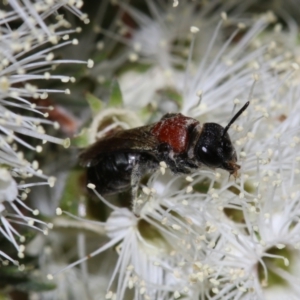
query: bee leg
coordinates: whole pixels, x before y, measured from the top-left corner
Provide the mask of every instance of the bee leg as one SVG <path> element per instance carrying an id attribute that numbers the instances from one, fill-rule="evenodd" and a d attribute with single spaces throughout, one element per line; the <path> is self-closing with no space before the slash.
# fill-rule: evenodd
<path id="1" fill-rule="evenodd" d="M 131 175 L 131 185 L 132 203 L 132 209 L 134 214 L 138 216 L 139 216 L 138 211 L 138 192 L 139 184 L 141 176 L 141 171 L 139 163 L 136 163 L 133 167 Z"/>

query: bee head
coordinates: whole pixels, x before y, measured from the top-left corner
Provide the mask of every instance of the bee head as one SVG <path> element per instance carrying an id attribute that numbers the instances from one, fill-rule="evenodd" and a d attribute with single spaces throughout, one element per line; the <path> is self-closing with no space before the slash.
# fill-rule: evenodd
<path id="1" fill-rule="evenodd" d="M 216 123 L 206 123 L 204 124 L 200 135 L 195 147 L 194 154 L 197 160 L 202 163 L 212 168 L 219 168 L 227 170 L 231 174 L 236 175 L 238 170 L 240 167 L 237 163 L 237 157 L 235 149 L 232 143 L 228 134 L 228 130 L 230 127 L 249 105 L 249 100 L 233 117 L 225 128 L 220 125 Z"/>
<path id="2" fill-rule="evenodd" d="M 230 174 L 234 174 L 240 167 L 240 166 L 236 164 L 237 160 L 236 152 L 234 147 L 227 132 L 224 133 L 225 128 L 218 124 L 214 123 L 205 123 L 202 129 L 201 134 L 195 148 L 195 155 L 197 160 L 209 167 L 214 168 L 221 168 L 227 170 Z"/>

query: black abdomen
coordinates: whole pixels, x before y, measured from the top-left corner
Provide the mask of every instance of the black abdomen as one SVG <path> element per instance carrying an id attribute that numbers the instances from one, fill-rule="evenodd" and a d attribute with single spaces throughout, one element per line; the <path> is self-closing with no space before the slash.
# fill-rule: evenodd
<path id="1" fill-rule="evenodd" d="M 92 183 L 96 186 L 96 190 L 103 195 L 112 194 L 124 191 L 130 188 L 131 184 L 131 176 L 133 168 L 136 164 L 139 164 L 139 169 L 142 176 L 149 166 L 157 165 L 157 162 L 153 162 L 153 157 L 144 154 L 136 153 L 127 153 L 121 152 L 119 153 L 115 153 L 103 155 L 100 160 L 97 164 L 88 168 L 87 175 L 88 179 L 88 183 Z"/>

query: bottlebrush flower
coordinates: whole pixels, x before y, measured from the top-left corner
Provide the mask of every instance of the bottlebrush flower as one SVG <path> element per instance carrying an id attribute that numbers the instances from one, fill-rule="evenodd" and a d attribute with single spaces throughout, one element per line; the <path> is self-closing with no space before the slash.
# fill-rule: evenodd
<path id="1" fill-rule="evenodd" d="M 87 19 L 79 10 L 82 4 L 81 0 L 70 3 L 66 1 L 38 1 L 34 2 L 9 0 L 3 6 L 1 11 L 0 76 L 0 168 L 1 172 L 0 203 L 1 232 L 15 247 L 22 258 L 25 246 L 19 246 L 14 237 L 18 237 L 23 244 L 24 240 L 12 224 L 17 224 L 37 228 L 41 225 L 47 228 L 47 224 L 35 218 L 26 216 L 21 212 L 20 207 L 36 215 L 39 211 L 30 209 L 24 202 L 31 187 L 42 184 L 53 186 L 55 182 L 54 178 L 44 175 L 37 161 L 28 159 L 28 152 L 38 153 L 42 152 L 44 143 L 49 142 L 56 143 L 68 147 L 69 141 L 47 134 L 47 127 L 52 126 L 57 129 L 60 124 L 46 119 L 48 115 L 44 106 L 40 107 L 35 104 L 35 100 L 42 100 L 47 98 L 49 93 L 70 93 L 69 89 L 62 90 L 53 88 L 40 88 L 36 85 L 36 81 L 58 80 L 65 82 L 74 82 L 75 78 L 62 75 L 51 75 L 52 68 L 62 63 L 87 63 L 83 61 L 62 60 L 56 58 L 54 52 L 58 49 L 70 44 L 76 44 L 76 40 L 69 41 L 69 35 L 77 30 L 69 29 L 70 25 L 63 15 L 59 15 L 57 11 L 64 8 L 78 16 Z M 25 180 L 34 176 L 40 177 L 41 182 L 35 183 L 25 183 Z M 35 138 L 35 142 L 28 142 L 29 137 Z M 51 106 L 46 109 L 51 110 Z"/>
<path id="2" fill-rule="evenodd" d="M 180 96 L 178 111 L 197 118 L 201 117 L 201 124 L 208 121 L 226 125 L 236 109 L 249 99 L 250 106 L 230 129 L 230 135 L 236 148 L 241 168 L 237 179 L 229 178 L 226 172 L 203 167 L 189 176 L 174 176 L 166 171 L 165 163 L 161 162 L 161 174 L 157 173 L 151 176 L 146 185 L 142 185 L 139 199 L 133 199 L 133 210 L 117 207 L 96 193 L 99 199 L 112 211 L 103 222 L 79 219 L 85 224 L 93 224 L 104 230 L 107 241 L 89 255 L 81 255 L 77 261 L 71 263 L 64 269 L 49 276 L 51 278 L 110 249 L 116 249 L 118 256 L 116 263 L 111 256 L 114 271 L 108 274 L 109 282 L 106 288 L 106 299 L 265 299 L 279 290 L 281 294 L 299 298 L 299 290 L 297 286 L 299 246 L 299 184 L 299 134 L 298 101 L 299 89 L 297 55 L 289 52 L 283 43 L 276 41 L 276 33 L 282 37 L 275 24 L 276 19 L 273 14 L 268 13 L 241 23 L 233 21 L 224 13 L 220 19 L 203 55 L 192 57 L 196 48 L 191 46 L 185 69 L 178 68 L 172 62 L 177 60 L 168 47 L 164 48 L 169 56 L 156 50 L 158 37 L 165 35 L 156 28 L 164 27 L 165 18 L 153 21 L 149 16 L 145 23 L 140 13 L 131 8 L 126 8 L 145 28 L 138 33 L 158 31 L 154 39 L 154 47 L 150 47 L 151 39 L 146 35 L 140 38 L 144 61 L 151 62 L 152 68 L 147 71 L 147 75 L 138 73 L 126 75 L 129 83 L 135 76 L 140 83 L 140 76 L 148 79 L 144 92 L 133 86 L 131 90 L 135 96 L 124 101 L 125 105 L 138 108 L 136 96 L 137 89 L 142 106 L 150 102 L 147 90 L 152 94 L 159 88 L 169 88 L 169 83 L 163 81 L 158 70 L 168 68 L 175 74 L 173 84 Z M 105 111 L 112 121 L 113 110 L 110 106 L 100 114 L 101 134 L 110 130 L 114 125 L 118 126 L 119 118 L 115 123 L 109 122 L 107 131 L 103 128 Z M 208 34 L 194 28 L 187 26 L 191 34 Z M 149 2 L 156 17 L 160 17 L 159 8 Z M 269 28 L 275 25 L 275 34 L 268 35 Z M 228 24 L 229 38 L 222 29 Z M 134 53 L 131 57 L 134 61 L 138 56 Z M 149 74 L 158 77 L 154 80 Z M 275 41 L 270 40 L 271 35 Z"/>

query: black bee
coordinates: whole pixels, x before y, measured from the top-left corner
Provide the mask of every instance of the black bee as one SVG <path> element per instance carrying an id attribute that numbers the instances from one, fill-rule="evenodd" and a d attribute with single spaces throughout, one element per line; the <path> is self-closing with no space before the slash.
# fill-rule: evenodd
<path id="1" fill-rule="evenodd" d="M 197 120 L 180 114 L 165 114 L 159 122 L 149 125 L 117 132 L 102 138 L 89 147 L 80 154 L 80 160 L 81 164 L 87 167 L 87 173 L 88 183 L 94 184 L 98 192 L 103 195 L 118 193 L 131 188 L 133 197 L 137 197 L 137 192 L 140 179 L 146 173 L 156 171 L 160 166 L 160 162 L 164 161 L 173 173 L 178 174 L 189 174 L 205 165 L 212 169 L 219 168 L 223 169 L 236 176 L 240 166 L 236 163 L 237 159 L 236 152 L 227 132 L 230 127 L 249 105 L 249 100 L 233 117 L 225 128 L 216 123 L 205 123 L 202 127 Z"/>

